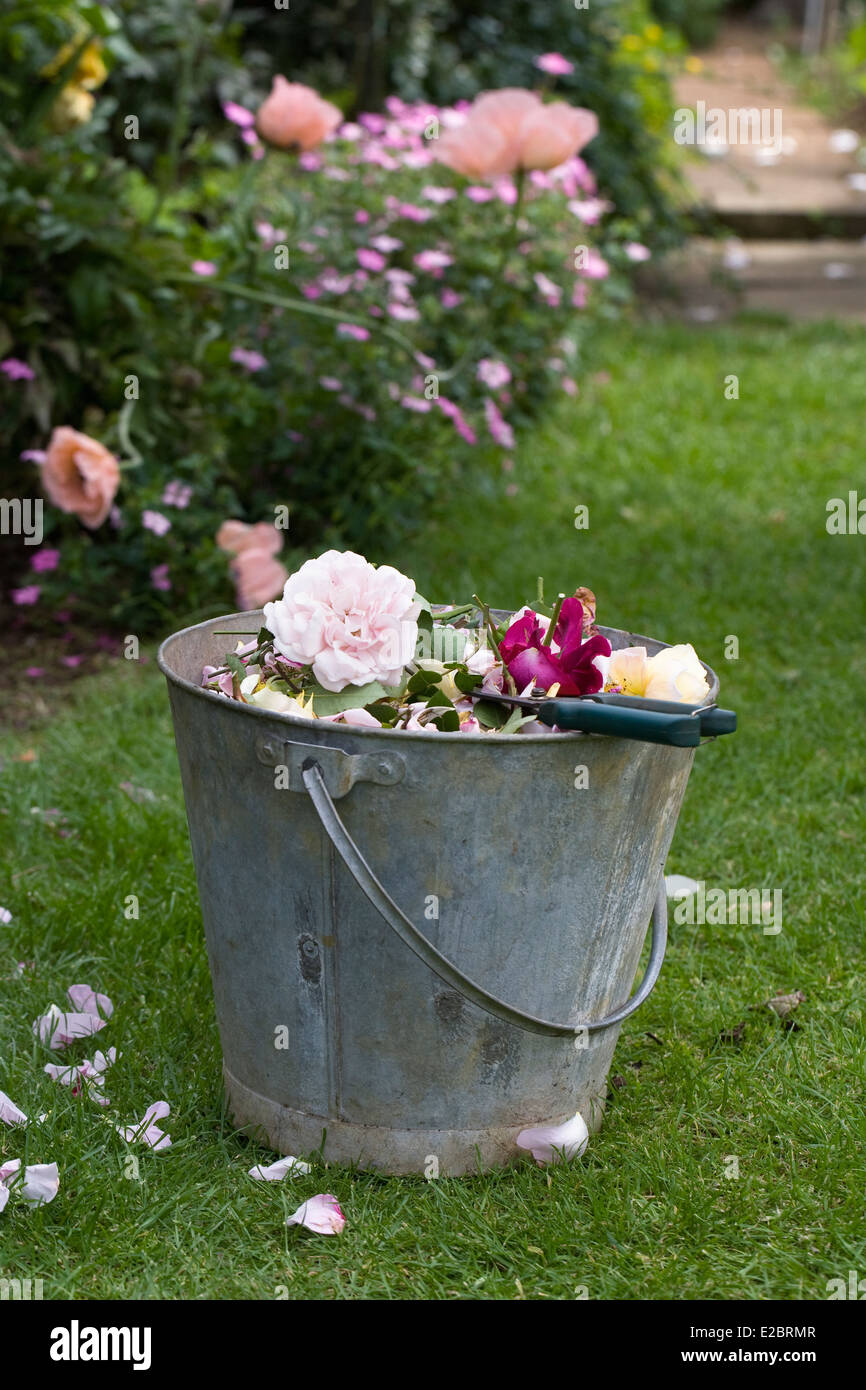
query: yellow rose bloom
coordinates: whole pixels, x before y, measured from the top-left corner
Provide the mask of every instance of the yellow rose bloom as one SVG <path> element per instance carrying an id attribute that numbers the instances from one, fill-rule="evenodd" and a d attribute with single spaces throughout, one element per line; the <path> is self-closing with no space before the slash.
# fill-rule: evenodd
<path id="1" fill-rule="evenodd" d="M 95 102 L 94 96 L 83 88 L 74 84 L 69 84 L 61 90 L 51 108 L 50 118 L 52 127 L 60 133 L 86 123 L 90 120 Z"/>
<path id="2" fill-rule="evenodd" d="M 70 85 L 90 90 L 94 90 L 103 84 L 107 76 L 107 69 L 101 57 L 102 50 L 100 44 L 94 40 L 87 45 L 81 53 L 75 68 L 68 80 Z M 76 49 L 78 41 L 72 40 L 62 46 L 55 56 L 41 71 L 41 75 L 50 78 L 59 73 Z"/>

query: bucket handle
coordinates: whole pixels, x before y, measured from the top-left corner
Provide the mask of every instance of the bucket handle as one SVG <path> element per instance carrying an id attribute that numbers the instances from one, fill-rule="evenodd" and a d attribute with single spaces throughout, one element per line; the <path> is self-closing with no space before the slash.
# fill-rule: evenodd
<path id="1" fill-rule="evenodd" d="M 491 1015 L 509 1024 L 542 1036 L 579 1038 L 590 1032 L 596 1032 L 620 1023 L 634 1012 L 648 997 L 658 978 L 664 958 L 667 941 L 667 900 L 664 876 L 662 872 L 653 913 L 651 948 L 647 969 L 636 992 L 626 1003 L 600 1019 L 581 1024 L 560 1024 L 542 1019 L 517 1009 L 489 993 L 465 975 L 423 935 L 393 901 L 375 875 L 341 820 L 326 786 L 320 765 L 312 758 L 306 758 L 302 767 L 303 781 L 326 834 L 358 885 L 386 922 L 408 947 L 442 980 Z"/>

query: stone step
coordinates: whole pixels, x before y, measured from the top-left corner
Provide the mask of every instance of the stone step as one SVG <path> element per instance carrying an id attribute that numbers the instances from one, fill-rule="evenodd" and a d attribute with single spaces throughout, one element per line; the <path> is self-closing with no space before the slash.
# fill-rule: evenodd
<path id="1" fill-rule="evenodd" d="M 655 270 L 656 282 L 650 292 L 657 289 L 675 296 L 685 317 L 695 322 L 714 322 L 743 310 L 783 314 L 794 319 L 842 318 L 866 323 L 866 242 L 837 240 L 715 240 L 696 237 L 681 251 L 667 257 Z M 649 265 L 641 277 L 649 288 Z"/>
<path id="2" fill-rule="evenodd" d="M 724 227 L 746 238 L 787 239 L 854 238 L 866 235 L 866 165 L 859 159 L 856 138 L 850 137 L 847 147 L 820 112 L 803 105 L 797 93 L 781 77 L 766 53 L 767 37 L 749 28 L 727 25 L 716 47 L 702 56 L 702 71 L 684 73 L 675 81 L 675 99 L 678 109 L 703 109 L 712 136 L 712 113 L 755 109 L 766 113 L 767 130 L 775 139 L 771 149 L 748 141 L 740 144 L 727 121 L 730 144 L 706 143 L 701 150 L 688 151 L 684 172 L 692 194 L 694 212 L 704 226 Z"/>

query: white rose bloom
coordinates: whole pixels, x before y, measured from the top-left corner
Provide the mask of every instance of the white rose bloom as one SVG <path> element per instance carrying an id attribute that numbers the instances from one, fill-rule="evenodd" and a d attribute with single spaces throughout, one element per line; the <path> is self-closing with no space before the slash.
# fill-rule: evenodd
<path id="1" fill-rule="evenodd" d="M 698 704 L 706 698 L 709 688 L 704 669 L 691 644 L 680 644 L 663 649 L 646 662 L 647 679 L 644 695 L 648 698 Z"/>

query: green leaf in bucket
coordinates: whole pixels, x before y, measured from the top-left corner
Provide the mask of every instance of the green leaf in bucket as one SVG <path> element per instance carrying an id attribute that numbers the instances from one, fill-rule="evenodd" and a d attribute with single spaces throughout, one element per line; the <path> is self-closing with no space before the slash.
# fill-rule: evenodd
<path id="1" fill-rule="evenodd" d="M 313 710 L 317 716 L 325 716 L 339 713 L 346 709 L 365 707 L 370 704 L 388 697 L 388 692 L 384 686 L 374 681 L 361 686 L 349 685 L 339 692 L 331 692 L 314 682 L 307 688 L 314 695 Z"/>
<path id="2" fill-rule="evenodd" d="M 479 700 L 474 705 L 473 712 L 477 720 L 483 727 L 498 730 L 502 728 L 506 721 L 506 713 L 504 708 L 491 701 Z"/>

